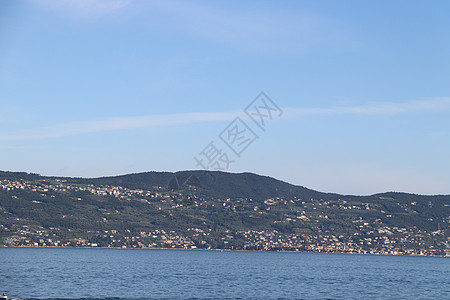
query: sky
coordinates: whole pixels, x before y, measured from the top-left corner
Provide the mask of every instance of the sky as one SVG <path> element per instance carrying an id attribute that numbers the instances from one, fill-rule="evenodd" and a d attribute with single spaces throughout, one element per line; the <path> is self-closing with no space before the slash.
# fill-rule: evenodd
<path id="1" fill-rule="evenodd" d="M 450 1 L 214 1 L 74 0 L 20 0 L 0 1 L 0 170 L 33 172 L 44 175 L 93 177 L 152 171 L 172 171 L 202 169 L 257 173 L 324 192 L 365 195 L 390 191 L 424 194 L 450 194 L 450 32 Z"/>

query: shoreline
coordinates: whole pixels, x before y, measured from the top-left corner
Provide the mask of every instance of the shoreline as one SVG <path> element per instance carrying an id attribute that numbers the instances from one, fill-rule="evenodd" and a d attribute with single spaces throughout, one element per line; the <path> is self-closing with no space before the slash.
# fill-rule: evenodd
<path id="1" fill-rule="evenodd" d="M 305 251 L 297 250 L 299 251 L 287 250 L 259 250 L 237 249 L 212 249 L 190 248 L 160 248 L 140 247 L 142 248 L 132 247 L 127 248 L 119 247 L 70 247 L 48 246 L 1 246 L 0 248 L 16 248 L 39 249 L 102 249 L 125 250 L 177 250 L 200 251 L 205 251 L 228 252 L 254 252 L 291 253 L 298 253 L 321 254 L 335 254 L 358 255 L 387 256 L 394 256 L 417 257 L 433 257 L 450 258 L 450 255 L 438 255 L 416 254 L 406 254 L 400 253 L 396 254 L 382 253 L 365 253 L 345 252 L 309 251 Z"/>

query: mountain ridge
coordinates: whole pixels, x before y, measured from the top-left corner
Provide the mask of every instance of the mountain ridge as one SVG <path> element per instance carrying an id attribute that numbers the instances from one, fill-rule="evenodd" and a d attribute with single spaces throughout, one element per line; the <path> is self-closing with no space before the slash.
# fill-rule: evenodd
<path id="1" fill-rule="evenodd" d="M 219 171 L 197 170 L 185 170 L 173 172 L 165 171 L 150 171 L 130 173 L 115 175 L 92 177 L 51 176 L 43 175 L 35 173 L 8 171 L 0 171 L 0 178 L 12 176 L 25 179 L 42 177 L 40 178 L 47 178 L 76 180 L 92 180 L 98 182 L 130 183 L 140 177 L 151 179 L 156 176 L 152 176 L 148 177 L 148 175 L 155 175 L 160 176 L 159 180 L 147 182 L 137 181 L 138 182 L 146 184 L 157 184 L 164 185 L 169 183 L 171 178 L 178 174 L 199 174 L 197 173 L 213 174 L 219 178 L 223 175 L 234 176 L 254 176 L 277 182 L 291 186 L 294 188 L 299 188 L 308 190 L 312 192 L 329 195 L 348 197 L 362 197 L 381 196 L 387 194 L 395 194 L 412 195 L 428 197 L 439 196 L 450 196 L 450 194 L 425 194 L 400 191 L 385 191 L 372 194 L 363 195 L 359 194 L 344 194 L 332 192 L 324 192 L 308 188 L 304 186 L 291 183 L 271 176 L 258 174 L 251 172 L 242 172 L 236 173 Z"/>
<path id="2" fill-rule="evenodd" d="M 284 182 L 275 178 L 249 173 L 232 173 L 212 171 L 195 170 L 174 172 L 148 172 L 92 178 L 52 177 L 33 173 L 0 171 L 0 245 L 11 246 L 113 247 L 233 249 L 252 250 L 279 250 L 393 254 L 450 255 L 450 195 L 422 195 L 399 192 L 387 192 L 364 196 L 344 195 L 321 192 Z"/>

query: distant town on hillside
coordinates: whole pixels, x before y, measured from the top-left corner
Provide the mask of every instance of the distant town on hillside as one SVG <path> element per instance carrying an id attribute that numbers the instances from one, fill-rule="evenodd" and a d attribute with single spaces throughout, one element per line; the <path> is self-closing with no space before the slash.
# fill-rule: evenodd
<path id="1" fill-rule="evenodd" d="M 0 172 L 0 245 L 7 247 L 105 247 L 128 248 L 232 249 L 237 250 L 293 251 L 406 255 L 431 255 L 450 256 L 450 195 L 427 196 L 393 192 L 364 196 L 355 196 L 324 193 L 293 185 L 269 177 L 248 173 L 237 174 L 221 172 L 197 171 L 172 172 L 150 172 L 112 177 L 86 178 L 48 177 L 30 173 Z"/>

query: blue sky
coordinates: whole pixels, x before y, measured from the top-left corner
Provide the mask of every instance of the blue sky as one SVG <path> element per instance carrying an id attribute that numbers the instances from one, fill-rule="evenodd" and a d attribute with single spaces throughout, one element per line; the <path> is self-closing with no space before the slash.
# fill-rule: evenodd
<path id="1" fill-rule="evenodd" d="M 233 160 L 226 171 L 258 173 L 322 191 L 349 194 L 368 194 L 387 191 L 401 191 L 425 194 L 450 194 L 450 25 L 448 1 L 228 1 L 59 0 L 0 1 L 0 170 L 33 172 L 50 175 L 96 177 L 154 170 L 167 171 L 199 169 L 194 159 L 211 141 Z M 238 158 L 217 136 L 238 116 L 259 136 Z M 282 109 L 283 114 L 268 121 L 265 133 L 242 111 L 262 90 Z"/>

